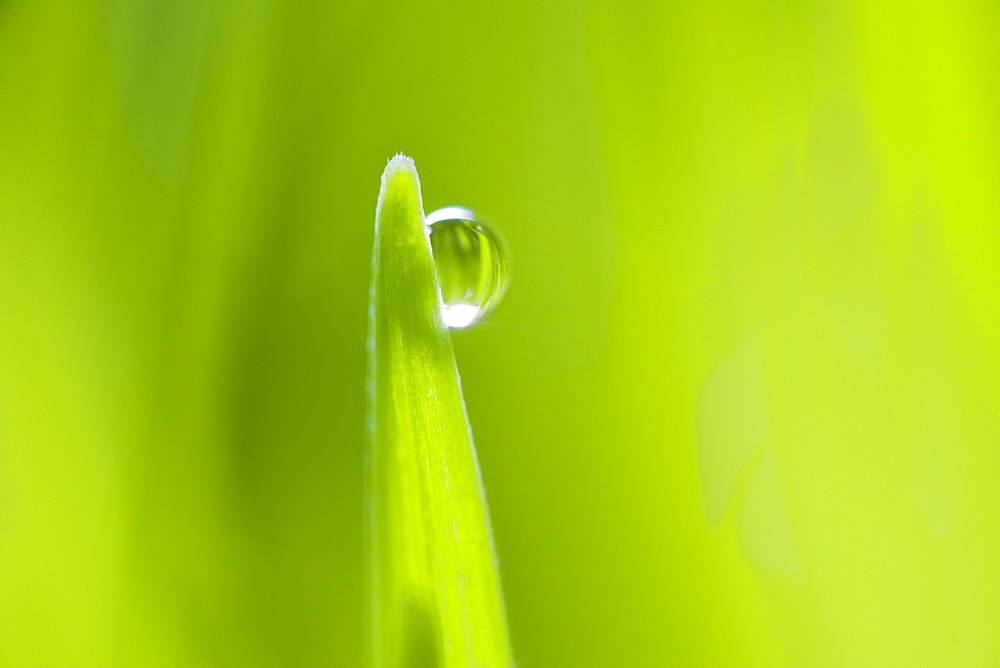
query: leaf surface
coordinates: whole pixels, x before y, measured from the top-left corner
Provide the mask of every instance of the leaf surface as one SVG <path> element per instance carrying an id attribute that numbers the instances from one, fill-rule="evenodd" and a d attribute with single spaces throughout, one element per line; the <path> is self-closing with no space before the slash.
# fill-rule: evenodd
<path id="1" fill-rule="evenodd" d="M 390 160 L 383 174 L 377 209 L 369 313 L 368 429 L 365 502 L 368 636 L 367 659 L 370 666 L 508 666 L 510 653 L 496 558 L 482 483 L 466 413 L 450 335 L 441 318 L 440 294 L 424 218 L 418 177 L 412 159 L 399 155 Z"/>

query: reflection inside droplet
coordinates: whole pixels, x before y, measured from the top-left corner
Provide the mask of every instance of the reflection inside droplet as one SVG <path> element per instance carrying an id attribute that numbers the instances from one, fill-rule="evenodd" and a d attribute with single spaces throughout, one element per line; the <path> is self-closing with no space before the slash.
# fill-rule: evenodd
<path id="1" fill-rule="evenodd" d="M 505 244 L 496 232 L 480 220 L 472 210 L 458 206 L 448 206 L 425 216 L 442 296 L 442 318 L 446 325 L 455 328 L 465 327 L 479 320 L 498 304 L 505 291 L 509 275 L 509 261 Z"/>

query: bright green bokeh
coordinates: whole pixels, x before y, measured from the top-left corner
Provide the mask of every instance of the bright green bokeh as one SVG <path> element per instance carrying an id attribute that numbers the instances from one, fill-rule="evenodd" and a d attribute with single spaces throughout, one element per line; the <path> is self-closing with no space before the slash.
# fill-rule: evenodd
<path id="1" fill-rule="evenodd" d="M 892 10 L 883 2 L 536 2 L 490 3 L 71 2 L 0 0 L 0 665 L 359 665 L 361 660 L 361 492 L 368 273 L 378 179 L 387 158 L 402 149 L 419 164 L 426 210 L 455 203 L 473 207 L 501 228 L 512 251 L 514 280 L 504 302 L 487 322 L 453 336 L 492 515 L 515 657 L 521 666 L 814 665 L 993 665 L 1000 659 L 1000 122 L 1000 9 L 988 1 L 917 2 Z"/>

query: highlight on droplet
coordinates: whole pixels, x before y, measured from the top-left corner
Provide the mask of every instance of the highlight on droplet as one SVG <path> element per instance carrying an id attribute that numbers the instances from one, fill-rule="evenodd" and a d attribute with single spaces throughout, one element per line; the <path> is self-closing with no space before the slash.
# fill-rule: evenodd
<path id="1" fill-rule="evenodd" d="M 457 328 L 466 327 L 477 319 L 480 309 L 476 306 L 465 304 L 455 304 L 457 305 L 444 306 L 442 310 L 442 316 L 445 323 L 450 327 Z"/>

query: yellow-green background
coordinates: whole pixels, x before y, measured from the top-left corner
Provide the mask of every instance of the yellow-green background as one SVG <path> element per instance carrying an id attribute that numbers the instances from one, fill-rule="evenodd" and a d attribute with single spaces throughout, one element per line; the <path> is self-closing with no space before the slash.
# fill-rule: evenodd
<path id="1" fill-rule="evenodd" d="M 1000 10 L 994 2 L 268 2 L 62 2 L 0 1 L 0 665 L 358 665 L 361 653 L 361 470 L 368 265 L 379 173 L 399 149 L 417 159 L 427 210 L 453 203 L 479 208 L 503 229 L 514 256 L 512 289 L 489 322 L 454 336 L 492 514 L 515 654 L 522 666 L 820 665 L 995 666 L 1000 660 L 1000 62 Z"/>

